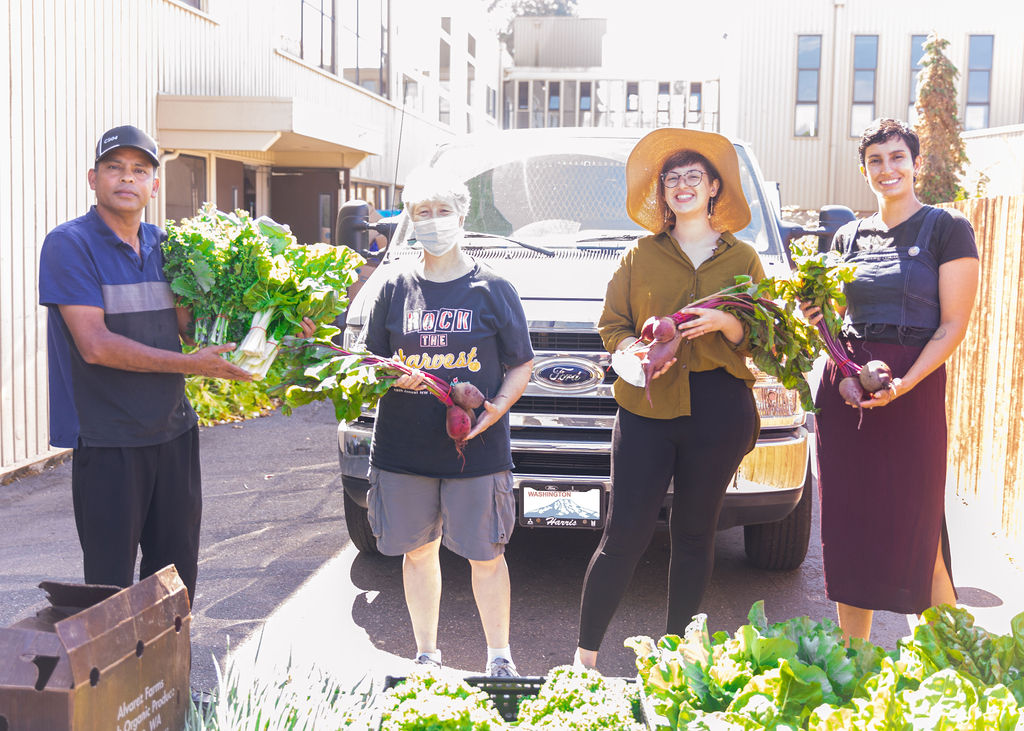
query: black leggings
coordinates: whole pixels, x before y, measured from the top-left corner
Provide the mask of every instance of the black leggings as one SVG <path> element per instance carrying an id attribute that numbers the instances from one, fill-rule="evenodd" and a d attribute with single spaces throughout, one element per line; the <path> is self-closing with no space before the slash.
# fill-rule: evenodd
<path id="1" fill-rule="evenodd" d="M 579 643 L 580 648 L 597 651 L 628 585 L 638 561 L 650 543 L 669 482 L 675 480 L 670 523 L 671 545 L 666 633 L 681 635 L 698 609 L 711 575 L 714 556 L 714 540 L 718 517 L 726 489 L 744 455 L 753 448 L 759 429 L 759 419 L 751 390 L 744 382 L 721 369 L 690 374 L 691 415 L 665 420 L 638 416 L 620 408 L 617 414 L 612 443 L 611 500 L 603 537 L 588 567 L 582 594 Z"/>

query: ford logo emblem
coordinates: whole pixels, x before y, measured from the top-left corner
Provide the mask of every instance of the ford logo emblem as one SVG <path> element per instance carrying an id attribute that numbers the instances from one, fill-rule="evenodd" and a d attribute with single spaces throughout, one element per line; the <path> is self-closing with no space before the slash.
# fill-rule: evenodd
<path id="1" fill-rule="evenodd" d="M 533 372 L 534 380 L 544 387 L 561 391 L 584 391 L 590 389 L 603 381 L 605 371 L 597 364 L 582 358 L 560 357 L 546 359 L 535 365 Z"/>

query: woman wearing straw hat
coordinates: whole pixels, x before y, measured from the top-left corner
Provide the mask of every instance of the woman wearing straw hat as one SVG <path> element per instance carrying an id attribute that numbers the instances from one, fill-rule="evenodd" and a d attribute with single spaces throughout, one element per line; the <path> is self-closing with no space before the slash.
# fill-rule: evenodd
<path id="1" fill-rule="evenodd" d="M 603 537 L 588 567 L 583 589 L 577 662 L 593 668 L 602 639 L 632 576 L 635 565 L 650 542 L 669 482 L 673 482 L 667 632 L 681 634 L 698 609 L 712 571 L 715 530 L 725 490 L 744 455 L 752 449 L 760 427 L 752 391 L 754 377 L 745 364 L 745 330 L 739 319 L 719 310 L 694 308 L 700 316 L 679 326 L 681 341 L 675 358 L 653 376 L 649 402 L 643 389 L 618 378 L 613 389 L 619 408 L 613 433 L 611 503 Z M 608 351 L 628 349 L 649 317 L 667 315 L 734 282 L 736 275 L 749 275 L 756 281 L 765 276 L 756 250 L 732 235 L 750 223 L 750 211 L 741 187 L 738 159 L 731 141 L 720 135 L 704 131 L 664 128 L 644 136 L 631 153 L 626 166 L 628 214 L 651 233 L 626 250 L 608 285 L 599 330 Z"/>

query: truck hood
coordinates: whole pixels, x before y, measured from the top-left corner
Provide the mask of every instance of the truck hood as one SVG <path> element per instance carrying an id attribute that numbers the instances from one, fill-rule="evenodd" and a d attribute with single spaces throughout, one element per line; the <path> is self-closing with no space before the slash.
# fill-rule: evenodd
<path id="1" fill-rule="evenodd" d="M 521 298 L 530 329 L 590 329 L 595 327 L 601 315 L 606 287 L 622 253 L 622 247 L 602 247 L 590 249 L 552 248 L 552 256 L 521 248 L 473 248 L 469 251 L 475 259 L 511 282 Z M 419 257 L 419 251 L 403 246 L 371 276 L 350 306 L 348 322 L 352 325 L 361 325 L 382 283 L 393 268 L 412 265 Z M 762 256 L 767 276 L 779 276 L 788 272 L 788 265 L 782 260 L 776 262 Z"/>

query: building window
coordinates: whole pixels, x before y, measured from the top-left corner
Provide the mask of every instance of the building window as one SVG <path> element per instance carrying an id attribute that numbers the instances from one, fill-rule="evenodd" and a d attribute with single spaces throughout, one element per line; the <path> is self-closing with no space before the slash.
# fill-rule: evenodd
<path id="1" fill-rule="evenodd" d="M 471 34 L 467 34 L 467 50 L 470 57 L 475 57 L 476 46 L 476 42 L 475 37 Z"/>
<path id="2" fill-rule="evenodd" d="M 419 93 L 419 85 L 417 81 L 406 75 L 403 75 L 403 103 L 405 107 L 422 111 L 421 100 Z"/>
<path id="3" fill-rule="evenodd" d="M 438 102 L 438 121 L 445 124 L 450 124 L 450 102 L 446 95 L 439 95 Z"/>
<path id="4" fill-rule="evenodd" d="M 593 82 L 587 81 L 581 81 L 580 86 L 579 111 L 580 109 L 579 126 L 592 126 L 592 86 Z"/>
<path id="5" fill-rule="evenodd" d="M 797 85 L 794 124 L 794 135 L 800 137 L 816 137 L 818 133 L 818 121 L 819 81 L 821 61 L 821 35 L 798 35 Z"/>
<path id="6" fill-rule="evenodd" d="M 333 73 L 335 72 L 334 51 L 335 53 L 334 39 L 335 17 L 333 0 L 301 0 L 298 28 L 283 35 L 284 48 L 310 63 Z M 296 44 L 294 35 L 298 36 Z"/>
<path id="7" fill-rule="evenodd" d="M 330 243 L 332 239 L 333 211 L 332 208 L 332 195 L 329 193 L 318 193 L 318 201 L 319 241 L 325 243 Z"/>
<path id="8" fill-rule="evenodd" d="M 691 82 L 689 90 L 689 95 L 687 107 L 688 112 L 687 124 L 699 124 L 702 112 L 702 82 Z"/>
<path id="9" fill-rule="evenodd" d="M 546 82 L 542 80 L 536 80 L 532 82 L 531 106 L 533 114 L 532 117 L 531 127 L 536 128 L 543 128 L 545 125 L 545 112 Z"/>
<path id="10" fill-rule="evenodd" d="M 658 127 L 668 126 L 670 122 L 671 96 L 671 86 L 669 82 L 659 82 L 657 94 L 657 119 L 656 123 Z"/>
<path id="11" fill-rule="evenodd" d="M 547 123 L 547 127 L 556 127 L 560 126 L 561 99 L 561 83 L 557 81 L 552 81 L 548 83 L 548 99 L 547 110 L 548 108 Z"/>
<path id="12" fill-rule="evenodd" d="M 854 41 L 853 86 L 849 134 L 853 137 L 859 137 L 875 117 L 875 85 L 877 65 L 878 35 L 856 35 Z"/>
<path id="13" fill-rule="evenodd" d="M 486 86 L 486 112 L 491 118 L 496 118 L 497 114 L 497 90 L 490 86 Z"/>
<path id="14" fill-rule="evenodd" d="M 638 82 L 626 82 L 626 112 L 634 112 L 639 111 L 639 86 Z"/>
<path id="15" fill-rule="evenodd" d="M 194 216 L 203 202 L 208 200 L 207 192 L 207 160 L 201 157 L 182 154 L 166 163 L 162 177 L 162 181 L 166 204 L 166 216 L 168 220 L 177 220 Z"/>
<path id="16" fill-rule="evenodd" d="M 451 71 L 450 67 L 451 61 L 451 52 L 450 45 L 445 39 L 440 39 L 439 44 L 439 82 L 442 89 L 447 90 L 450 88 L 450 81 Z"/>
<path id="17" fill-rule="evenodd" d="M 907 122 L 912 125 L 916 123 L 917 116 L 916 111 L 917 88 L 920 71 L 922 70 L 921 62 L 924 56 L 924 50 L 923 46 L 927 38 L 927 35 L 913 35 L 911 40 L 910 59 L 910 68 L 909 99 L 908 110 L 906 118 Z"/>
<path id="18" fill-rule="evenodd" d="M 475 66 L 471 63 L 467 63 L 467 94 L 466 98 L 468 107 L 473 107 L 475 103 L 475 88 L 476 84 L 475 79 Z"/>
<path id="19" fill-rule="evenodd" d="M 346 0 L 341 3 L 340 29 L 337 53 L 342 69 L 341 74 L 347 80 L 369 91 L 390 98 L 388 70 L 388 49 L 387 44 L 389 20 L 387 0 L 361 0 L 357 3 Z M 331 5 L 334 0 L 320 0 L 320 4 L 325 8 Z"/>
<path id="20" fill-rule="evenodd" d="M 451 16 L 443 16 L 440 18 L 441 28 L 445 33 L 450 34 L 451 32 Z"/>
<path id="21" fill-rule="evenodd" d="M 989 127 L 990 96 L 991 90 L 991 75 L 993 63 L 993 47 L 994 37 L 990 35 L 970 35 L 969 40 L 969 54 L 967 80 L 967 101 L 964 120 L 966 131 Z"/>
<path id="22" fill-rule="evenodd" d="M 516 113 L 516 128 L 529 128 L 529 81 L 518 81 Z"/>

